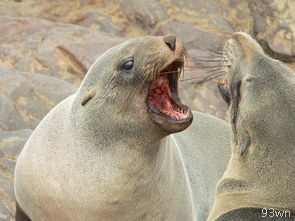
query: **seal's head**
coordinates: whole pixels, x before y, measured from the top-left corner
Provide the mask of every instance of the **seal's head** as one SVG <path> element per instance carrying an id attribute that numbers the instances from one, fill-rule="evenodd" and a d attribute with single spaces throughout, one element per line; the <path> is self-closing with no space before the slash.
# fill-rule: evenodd
<path id="1" fill-rule="evenodd" d="M 219 81 L 219 88 L 224 99 L 229 105 L 232 126 L 235 136 L 235 142 L 241 143 L 241 155 L 247 150 L 251 143 L 263 142 L 276 143 L 281 142 L 290 144 L 295 142 L 294 136 L 289 136 L 295 133 L 295 127 L 293 126 L 295 121 L 295 75 L 288 67 L 281 62 L 273 59 L 266 55 L 263 50 L 254 39 L 245 33 L 237 32 L 225 43 L 224 50 L 224 58 L 228 67 L 226 79 Z"/>
<path id="2" fill-rule="evenodd" d="M 247 217 L 245 220 L 253 220 L 246 215 L 251 212 L 246 208 L 273 208 L 281 210 L 295 211 L 294 161 L 295 155 L 295 73 L 281 62 L 273 59 L 266 55 L 256 41 L 246 34 L 237 32 L 225 44 L 223 54 L 228 68 L 225 79 L 219 82 L 219 89 L 224 99 L 229 105 L 229 113 L 232 129 L 232 152 L 230 161 L 227 168 L 217 186 L 214 205 L 208 220 L 244 220 L 236 217 Z M 225 218 L 215 219 L 222 214 L 225 214 L 230 211 L 234 213 L 228 213 Z M 242 212 L 244 207 L 246 211 Z"/>
<path id="3" fill-rule="evenodd" d="M 144 125 L 145 130 L 165 131 L 166 134 L 181 131 L 188 127 L 191 123 L 193 118 L 190 109 L 181 102 L 178 96 L 178 79 L 184 65 L 185 54 L 185 50 L 178 38 L 172 35 L 161 37 L 154 37 L 150 36 L 128 40 L 117 46 L 110 49 L 101 56 L 92 66 L 88 72 L 78 92 L 76 100 L 83 115 L 83 119 L 87 118 L 87 112 L 92 116 L 88 119 L 93 119 L 93 114 L 98 112 L 111 122 L 113 120 L 116 124 L 116 128 L 120 128 L 120 124 L 124 130 L 138 129 Z"/>

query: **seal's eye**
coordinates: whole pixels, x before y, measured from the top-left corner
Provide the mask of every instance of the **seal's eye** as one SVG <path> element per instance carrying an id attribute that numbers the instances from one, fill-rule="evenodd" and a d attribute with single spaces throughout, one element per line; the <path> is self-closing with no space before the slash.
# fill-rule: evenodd
<path id="1" fill-rule="evenodd" d="M 133 58 L 129 58 L 125 60 L 120 64 L 119 69 L 122 70 L 131 70 L 133 68 L 134 60 Z"/>

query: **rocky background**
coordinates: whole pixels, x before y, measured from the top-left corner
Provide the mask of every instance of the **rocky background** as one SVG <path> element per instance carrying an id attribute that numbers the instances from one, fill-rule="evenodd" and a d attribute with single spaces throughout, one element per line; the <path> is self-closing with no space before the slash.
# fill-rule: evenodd
<path id="1" fill-rule="evenodd" d="M 244 31 L 250 33 L 272 57 L 287 62 L 295 71 L 295 19 L 294 15 L 295 7 L 295 0 L 148 0 L 116 0 L 112 1 L 92 0 L 1 0 L 0 5 L 0 180 L 0 220 L 14 220 L 13 179 L 14 164 L 19 153 L 32 131 L 49 110 L 66 97 L 75 92 L 93 61 L 107 49 L 121 42 L 125 39 L 145 35 L 162 35 L 174 33 L 181 38 L 189 53 L 188 66 L 195 66 L 197 70 L 185 71 L 184 78 L 199 77 L 194 81 L 183 81 L 180 85 L 180 94 L 188 105 L 194 109 L 214 115 L 226 120 L 226 107 L 218 93 L 215 80 L 203 83 L 198 82 L 203 78 L 211 76 L 213 69 L 201 68 L 212 64 L 202 61 L 196 61 L 208 57 L 217 59 L 225 39 L 232 33 L 236 31 Z"/>

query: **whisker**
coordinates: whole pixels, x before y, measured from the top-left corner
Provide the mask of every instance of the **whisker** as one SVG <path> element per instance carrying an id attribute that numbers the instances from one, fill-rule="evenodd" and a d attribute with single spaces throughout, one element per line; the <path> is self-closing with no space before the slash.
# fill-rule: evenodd
<path id="1" fill-rule="evenodd" d="M 217 71 L 223 71 L 219 68 L 214 68 L 216 69 L 208 70 L 203 70 L 203 72 L 208 73 L 214 72 Z"/>
<path id="2" fill-rule="evenodd" d="M 179 81 L 186 81 L 198 79 L 203 78 L 203 80 L 207 79 L 211 77 L 213 77 L 220 74 L 225 74 L 221 72 L 217 72 L 219 73 L 211 73 L 213 74 L 199 76 L 185 79 Z"/>
<path id="3" fill-rule="evenodd" d="M 208 68 L 212 68 L 210 67 L 214 68 L 219 67 L 217 68 L 221 67 L 225 67 L 228 65 L 225 65 L 225 66 L 221 64 L 219 65 L 206 66 L 202 65 L 194 65 L 196 66 L 187 65 L 185 66 L 185 70 L 194 69 L 199 69 L 200 68 L 201 69 L 203 67 Z"/>
<path id="4" fill-rule="evenodd" d="M 206 59 L 200 58 L 202 59 L 198 58 L 193 58 L 192 61 L 201 62 L 222 62 L 225 60 L 223 59 Z"/>
<path id="5" fill-rule="evenodd" d="M 223 57 L 219 57 L 214 56 L 210 57 L 199 57 L 195 58 L 197 57 L 191 58 L 193 57 L 188 58 L 188 62 L 199 62 L 197 63 L 204 62 L 210 62 L 217 61 L 215 62 L 220 61 L 220 62 L 224 61 L 224 58 Z"/>
<path id="6" fill-rule="evenodd" d="M 198 68 L 198 65 L 194 66 L 189 65 L 185 65 L 185 68 Z"/>
<path id="7" fill-rule="evenodd" d="M 224 75 L 224 73 L 219 73 L 214 76 L 210 78 L 207 78 L 197 82 L 191 84 L 196 84 L 196 85 L 204 83 L 219 77 L 220 76 Z"/>
<path id="8" fill-rule="evenodd" d="M 180 71 L 167 71 L 165 72 L 160 72 L 160 74 L 165 74 L 174 73 L 178 73 Z"/>
<path id="9" fill-rule="evenodd" d="M 210 59 L 223 58 L 223 54 L 218 55 L 214 54 L 210 55 L 212 54 L 207 54 L 205 55 L 199 55 L 201 56 L 196 55 L 192 55 L 188 56 L 189 58 L 196 59 L 205 59 L 209 58 Z"/>
<path id="10" fill-rule="evenodd" d="M 157 70 L 155 71 L 154 71 L 152 75 L 153 77 L 153 81 L 157 80 L 156 79 L 156 76 L 159 71 Z"/>
<path id="11" fill-rule="evenodd" d="M 184 72 L 189 71 L 193 71 L 197 70 L 201 71 L 205 73 L 209 73 L 217 71 L 222 71 L 221 67 L 222 69 L 222 67 L 217 66 L 213 66 L 211 67 L 215 69 L 202 70 L 201 68 L 197 67 L 186 68 L 179 71 L 171 71 L 161 72 L 161 74 L 165 74 L 180 73 L 179 75 L 181 76 L 183 74 L 184 76 Z M 225 67 L 227 67 L 226 65 Z"/>
<path id="12" fill-rule="evenodd" d="M 206 78 L 209 76 L 199 76 L 195 77 L 189 78 L 181 80 L 179 81 L 182 82 L 198 79 L 202 78 Z"/>
<path id="13" fill-rule="evenodd" d="M 219 55 L 223 55 L 223 51 L 210 51 L 211 53 Z"/>
<path id="14" fill-rule="evenodd" d="M 187 50 L 183 44 L 182 46 L 182 50 L 181 51 L 184 58 L 185 60 L 188 54 Z"/>
<path id="15" fill-rule="evenodd" d="M 176 73 L 180 73 L 180 75 L 185 71 L 197 70 L 197 66 L 196 68 L 188 69 L 183 69 L 179 71 L 170 71 L 160 72 L 160 74 L 169 74 Z"/>
<path id="16" fill-rule="evenodd" d="M 180 70 L 179 79 L 182 75 L 182 78 L 184 78 L 184 70 L 185 72 L 184 67 L 183 65 Z"/>
<path id="17" fill-rule="evenodd" d="M 211 73 L 217 71 L 221 72 L 219 71 L 226 71 L 221 69 L 223 68 L 206 69 L 192 68 L 190 69 L 186 69 L 183 71 L 187 72 L 191 72 L 195 71 L 203 73 Z"/>
<path id="18" fill-rule="evenodd" d="M 230 65 L 215 65 L 211 66 L 201 66 L 197 67 L 200 69 L 205 68 L 218 68 L 216 67 L 220 68 L 227 67 Z"/>
<path id="19" fill-rule="evenodd" d="M 199 68 L 197 67 L 193 67 L 191 68 L 185 68 L 184 71 L 190 71 L 199 70 Z"/>

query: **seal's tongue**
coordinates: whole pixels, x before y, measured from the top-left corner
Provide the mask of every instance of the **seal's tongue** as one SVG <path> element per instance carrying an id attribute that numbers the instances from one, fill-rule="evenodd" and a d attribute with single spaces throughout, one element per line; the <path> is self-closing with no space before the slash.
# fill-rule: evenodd
<path id="1" fill-rule="evenodd" d="M 170 81 L 176 81 L 177 79 L 177 73 L 172 73 L 174 74 L 161 74 L 157 75 L 155 81 L 150 85 L 148 97 L 148 102 L 156 109 L 160 112 L 170 117 L 171 117 L 175 118 L 179 120 L 188 117 L 189 114 L 188 111 L 184 111 L 181 107 L 181 103 L 179 102 L 176 90 L 173 86 L 175 83 Z"/>

